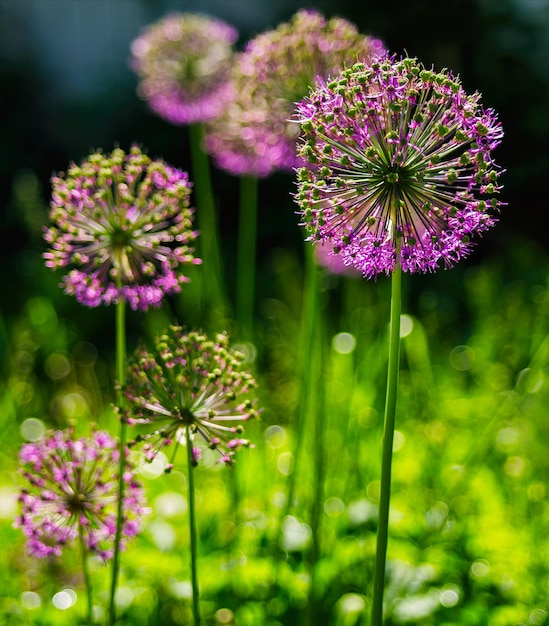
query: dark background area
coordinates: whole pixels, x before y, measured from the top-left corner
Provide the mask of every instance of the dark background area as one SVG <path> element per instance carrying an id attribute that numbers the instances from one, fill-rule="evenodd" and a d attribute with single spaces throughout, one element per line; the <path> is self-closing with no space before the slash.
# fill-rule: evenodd
<path id="1" fill-rule="evenodd" d="M 171 11 L 203 12 L 235 24 L 240 33 L 239 50 L 248 39 L 290 18 L 299 7 L 317 8 L 328 17 L 337 15 L 353 21 L 361 31 L 381 38 L 392 52 L 417 56 L 424 64 L 450 68 L 460 75 L 467 91 L 481 91 L 484 104 L 498 110 L 506 136 L 495 157 L 507 169 L 503 179 L 505 207 L 498 224 L 464 264 L 474 264 L 489 256 L 512 268 L 519 250 L 542 256 L 547 248 L 548 202 L 545 186 L 549 161 L 549 2 L 545 0 L 419 0 L 368 1 L 346 0 L 320 0 L 314 3 L 288 0 L 0 0 L 0 236 L 2 307 L 4 315 L 16 314 L 29 295 L 57 290 L 58 276 L 43 278 L 41 227 L 47 219 L 50 174 L 65 169 L 71 160 L 79 161 L 95 147 L 108 151 L 117 144 L 124 148 L 137 141 L 151 154 L 189 171 L 187 128 L 173 126 L 154 115 L 136 95 L 136 77 L 128 66 L 130 44 L 143 28 Z M 259 271 L 264 253 L 274 247 L 300 247 L 301 236 L 289 197 L 295 183 L 291 174 L 275 174 L 260 183 Z M 226 258 L 231 258 L 234 250 L 238 188 L 237 180 L 217 170 L 213 170 Z"/>

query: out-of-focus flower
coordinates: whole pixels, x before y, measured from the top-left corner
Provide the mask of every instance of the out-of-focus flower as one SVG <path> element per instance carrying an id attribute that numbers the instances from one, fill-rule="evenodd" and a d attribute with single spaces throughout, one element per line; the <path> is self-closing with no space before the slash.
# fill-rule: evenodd
<path id="1" fill-rule="evenodd" d="M 328 243 L 345 264 L 356 267 L 367 277 L 392 272 L 398 264 L 405 272 L 432 271 L 441 266 L 449 267 L 470 252 L 472 235 L 486 230 L 496 222 L 491 213 L 501 205 L 498 199 L 500 169 L 493 161 L 492 152 L 504 135 L 494 111 L 480 106 L 480 94 L 467 95 L 456 77 L 447 71 L 438 73 L 409 58 L 398 60 L 390 57 L 367 66 L 358 63 L 327 83 L 320 80 L 316 88 L 298 107 L 304 134 L 299 153 L 312 165 L 299 170 L 297 198 L 304 224 L 314 242 Z"/>
<path id="2" fill-rule="evenodd" d="M 131 66 L 141 79 L 138 88 L 139 95 L 147 101 L 152 110 L 168 121 L 175 124 L 188 124 L 206 121 L 215 117 L 225 105 L 228 92 L 227 80 L 232 62 L 233 46 L 239 36 L 236 29 L 221 20 L 195 14 L 173 13 L 147 28 L 132 44 Z"/>
<path id="3" fill-rule="evenodd" d="M 317 11 L 299 10 L 288 23 L 284 23 L 274 30 L 261 34 L 249 42 L 243 52 L 236 55 L 232 76 L 233 94 L 222 114 L 209 124 L 206 139 L 206 149 L 212 154 L 217 165 L 233 174 L 263 177 L 278 169 L 290 170 L 301 161 L 296 154 L 296 140 L 299 134 L 299 125 L 291 122 L 296 102 L 301 100 L 314 85 L 317 76 L 327 77 L 360 60 L 367 61 L 385 51 L 380 40 L 359 34 L 354 25 L 341 18 L 326 19 Z"/>
<path id="4" fill-rule="evenodd" d="M 187 427 L 193 441 L 198 434 L 210 448 L 218 450 L 222 461 L 229 465 L 234 462 L 233 456 L 238 449 L 250 446 L 250 442 L 242 437 L 244 422 L 258 415 L 254 400 L 249 393 L 257 386 L 252 374 L 242 368 L 244 358 L 242 354 L 229 348 L 229 341 L 226 334 L 217 334 L 213 340 L 196 331 L 185 333 L 181 327 L 173 326 L 167 333 L 156 338 L 153 350 L 138 349 L 130 363 L 124 392 L 128 402 L 127 412 L 123 417 L 129 425 L 144 424 L 153 426 L 153 430 L 136 438 L 136 442 L 145 441 L 144 451 L 147 458 L 151 461 L 161 449 L 168 445 L 184 441 Z M 200 459 L 201 451 L 199 447 L 192 447 L 195 464 Z"/>
<path id="5" fill-rule="evenodd" d="M 53 225 L 45 230 L 45 239 L 50 245 L 50 250 L 44 254 L 47 266 L 54 269 L 71 268 L 61 283 L 67 293 L 74 295 L 80 303 L 92 307 L 110 304 L 123 297 L 133 309 L 145 310 L 150 306 L 159 306 L 165 295 L 177 293 L 188 278 L 178 272 L 180 265 L 202 263 L 193 254 L 193 245 L 198 233 L 192 229 L 193 209 L 189 208 L 191 188 L 187 173 L 174 168 L 159 160 L 152 160 L 136 146 L 128 153 L 116 148 L 111 154 L 93 153 L 79 165 L 72 164 L 66 173 L 52 177 L 52 196 L 50 218 Z"/>
<path id="6" fill-rule="evenodd" d="M 119 454 L 116 442 L 105 432 L 94 432 L 90 438 L 74 438 L 73 430 L 57 431 L 36 442 L 24 444 L 20 453 L 21 471 L 29 486 L 21 491 L 20 499 L 22 513 L 16 523 L 23 531 L 27 539 L 27 545 L 30 555 L 37 557 L 59 556 L 64 546 L 80 536 L 87 550 L 105 560 L 110 559 L 113 555 L 117 516 L 119 482 L 118 478 Z M 131 463 L 126 459 L 124 477 L 122 543 L 138 533 L 141 519 L 145 512 L 142 487 L 135 481 Z"/>

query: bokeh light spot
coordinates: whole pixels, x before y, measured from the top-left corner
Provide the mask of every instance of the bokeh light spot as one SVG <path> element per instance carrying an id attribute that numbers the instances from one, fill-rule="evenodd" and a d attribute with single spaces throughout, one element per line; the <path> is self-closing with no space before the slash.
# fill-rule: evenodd
<path id="1" fill-rule="evenodd" d="M 532 611 L 529 616 L 529 621 L 535 626 L 539 626 L 545 623 L 547 617 L 547 613 L 545 610 L 537 608 Z"/>
<path id="2" fill-rule="evenodd" d="M 36 418 L 28 418 L 22 422 L 20 428 L 21 437 L 27 441 L 34 442 L 40 440 L 43 436 L 45 432 L 45 427 L 44 423 L 40 420 Z"/>
<path id="3" fill-rule="evenodd" d="M 124 610 L 128 608 L 132 603 L 134 599 L 134 594 L 133 590 L 127 587 L 120 587 L 116 590 L 115 601 L 116 605 L 119 609 Z"/>
<path id="4" fill-rule="evenodd" d="M 39 608 L 42 604 L 40 596 L 36 592 L 30 591 L 26 591 L 21 594 L 20 598 L 21 604 L 24 609 L 31 610 L 35 610 Z"/>
<path id="5" fill-rule="evenodd" d="M 340 615 L 358 615 L 364 612 L 366 605 L 364 598 L 357 594 L 351 593 L 347 593 L 340 598 L 337 606 L 337 610 Z"/>
<path id="6" fill-rule="evenodd" d="M 482 578 L 488 575 L 490 568 L 490 564 L 487 560 L 483 559 L 478 559 L 472 563 L 471 568 L 471 573 L 474 578 Z"/>
<path id="7" fill-rule="evenodd" d="M 375 480 L 370 482 L 367 486 L 366 491 L 368 498 L 374 502 L 379 502 L 380 486 L 380 480 Z"/>
<path id="8" fill-rule="evenodd" d="M 287 437 L 285 429 L 278 425 L 271 425 L 266 429 L 265 434 L 265 438 L 268 443 L 274 448 L 278 448 L 282 447 L 285 443 Z"/>
<path id="9" fill-rule="evenodd" d="M 504 470 L 506 474 L 510 476 L 515 478 L 520 476 L 523 474 L 526 467 L 526 462 L 522 457 L 516 456 L 509 456 L 505 462 L 504 466 Z"/>
<path id="10" fill-rule="evenodd" d="M 57 609 L 62 610 L 66 610 L 73 606 L 76 602 L 77 598 L 76 592 L 72 589 L 67 588 L 59 592 L 55 593 L 52 599 L 52 603 Z"/>
<path id="11" fill-rule="evenodd" d="M 293 456 L 291 452 L 284 452 L 279 455 L 277 462 L 277 468 L 280 473 L 287 476 L 291 473 L 293 465 Z"/>
<path id="12" fill-rule="evenodd" d="M 346 332 L 342 332 L 335 335 L 332 339 L 332 347 L 334 351 L 340 354 L 348 354 L 354 351 L 356 345 L 356 341 L 355 337 L 351 334 Z"/>
<path id="13" fill-rule="evenodd" d="M 393 452 L 396 452 L 400 450 L 404 447 L 406 439 L 405 435 L 401 432 L 397 430 L 394 431 L 393 448 Z"/>
<path id="14" fill-rule="evenodd" d="M 71 364 L 66 354 L 59 352 L 50 354 L 46 359 L 45 366 L 46 374 L 53 380 L 60 380 L 66 377 L 71 372 Z"/>
<path id="15" fill-rule="evenodd" d="M 379 419 L 379 414 L 374 408 L 370 407 L 365 407 L 358 410 L 357 420 L 361 428 L 372 428 L 378 423 Z"/>
<path id="16" fill-rule="evenodd" d="M 456 606 L 459 601 L 459 591 L 457 587 L 453 586 L 446 586 L 440 594 L 440 604 L 446 608 L 450 608 Z"/>
<path id="17" fill-rule="evenodd" d="M 168 459 L 164 453 L 159 452 L 152 461 L 147 461 L 142 454 L 142 462 L 137 466 L 136 471 L 145 478 L 152 479 L 157 478 L 164 473 L 164 471 L 168 463 Z"/>
<path id="18" fill-rule="evenodd" d="M 0 519 L 13 520 L 19 509 L 18 501 L 19 491 L 11 487 L 0 487 Z"/>
<path id="19" fill-rule="evenodd" d="M 508 452 L 512 450 L 516 445 L 518 441 L 519 437 L 519 433 L 515 428 L 511 427 L 507 427 L 500 430 L 497 435 L 496 440 L 497 445 L 500 450 L 504 452 Z"/>
<path id="20" fill-rule="evenodd" d="M 88 405 L 86 400 L 82 394 L 76 392 L 72 392 L 62 396 L 61 401 L 61 406 L 64 414 L 68 419 L 82 417 L 88 410 Z"/>
<path id="21" fill-rule="evenodd" d="M 324 510 L 326 514 L 331 517 L 335 517 L 340 515 L 343 513 L 345 506 L 343 502 L 340 498 L 334 497 L 329 497 L 324 503 Z"/>
<path id="22" fill-rule="evenodd" d="M 450 363 L 453 368 L 459 371 L 467 371 L 473 366 L 475 359 L 475 354 L 473 349 L 465 345 L 460 345 L 453 349 L 450 354 Z"/>
<path id="23" fill-rule="evenodd" d="M 300 551 L 305 549 L 308 545 L 312 536 L 312 531 L 309 525 L 302 523 L 296 518 L 292 516 L 287 516 L 283 522 L 283 535 L 281 540 L 283 549 L 290 551 Z"/>
<path id="24" fill-rule="evenodd" d="M 192 598 L 192 584 L 188 581 L 173 581 L 170 585 L 170 590 L 173 596 L 173 597 L 181 599 L 188 599 Z"/>
<path id="25" fill-rule="evenodd" d="M 544 381 L 543 372 L 539 371 L 535 371 L 529 368 L 525 368 L 518 373 L 516 384 L 518 390 L 523 393 L 536 393 L 542 388 Z"/>
<path id="26" fill-rule="evenodd" d="M 56 319 L 55 309 L 52 303 L 47 298 L 34 298 L 29 300 L 26 307 L 29 318 L 34 327 L 38 327 Z"/>
<path id="27" fill-rule="evenodd" d="M 164 520 L 156 519 L 147 525 L 147 531 L 151 535 L 154 542 L 158 549 L 163 552 L 168 552 L 174 549 L 176 538 L 176 534 L 172 525 Z"/>
<path id="28" fill-rule="evenodd" d="M 362 499 L 353 502 L 347 506 L 347 513 L 349 521 L 352 525 L 357 526 L 375 518 L 377 514 L 377 507 L 370 501 L 366 499 Z M 373 488 L 376 493 L 377 498 L 379 495 L 379 481 L 374 481 L 374 483 L 370 483 L 369 487 L 375 485 Z"/>
<path id="29" fill-rule="evenodd" d="M 188 508 L 187 501 L 184 496 L 176 492 L 171 491 L 160 494 L 154 501 L 154 509 L 157 514 L 166 517 L 172 517 L 185 514 Z"/>
<path id="30" fill-rule="evenodd" d="M 80 365 L 85 366 L 90 366 L 94 364 L 97 359 L 98 353 L 97 348 L 91 342 L 84 341 L 77 344 L 74 349 L 73 354 L 74 358 Z"/>
<path id="31" fill-rule="evenodd" d="M 215 616 L 216 622 L 220 624 L 231 624 L 234 620 L 234 613 L 229 609 L 223 608 L 216 611 Z"/>
<path id="32" fill-rule="evenodd" d="M 402 338 L 406 337 L 411 334 L 414 325 L 413 318 L 408 315 L 404 314 L 400 316 L 400 337 Z"/>
<path id="33" fill-rule="evenodd" d="M 238 343 L 233 346 L 234 350 L 241 353 L 244 357 L 244 364 L 251 364 L 255 362 L 257 355 L 257 348 L 253 343 L 249 342 L 244 342 L 242 343 Z"/>

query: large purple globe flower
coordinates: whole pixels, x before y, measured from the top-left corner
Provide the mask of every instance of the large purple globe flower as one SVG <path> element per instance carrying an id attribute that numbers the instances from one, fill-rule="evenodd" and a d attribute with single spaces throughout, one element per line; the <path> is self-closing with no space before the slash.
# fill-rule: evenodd
<path id="1" fill-rule="evenodd" d="M 27 547 L 30 554 L 35 557 L 59 556 L 64 546 L 80 538 L 88 551 L 106 560 L 113 556 L 113 552 L 117 518 L 119 453 L 116 442 L 106 432 L 94 432 L 91 437 L 74 438 L 72 430 L 55 432 L 37 442 L 24 444 L 20 453 L 21 471 L 28 484 L 19 497 L 23 512 L 16 523 L 23 531 L 27 539 Z M 141 517 L 145 514 L 143 489 L 134 479 L 131 465 L 128 459 L 125 464 L 124 483 L 122 538 L 126 540 L 136 535 L 139 530 Z"/>
<path id="2" fill-rule="evenodd" d="M 498 198 L 500 168 L 493 162 L 492 153 L 504 134 L 494 111 L 480 106 L 480 94 L 467 95 L 456 77 L 447 71 L 437 72 L 426 69 L 414 59 L 387 58 L 369 65 L 357 64 L 326 83 L 321 79 L 310 95 L 297 106 L 303 135 L 299 152 L 312 166 L 299 170 L 297 199 L 304 224 L 313 242 L 330 243 L 333 254 L 340 255 L 345 264 L 357 267 L 367 278 L 392 272 L 398 264 L 405 272 L 432 271 L 441 266 L 449 267 L 470 252 L 472 235 L 484 231 L 494 224 L 493 213 L 501 204 Z"/>
<path id="3" fill-rule="evenodd" d="M 165 295 L 177 293 L 188 279 L 178 271 L 180 265 L 201 263 L 193 255 L 193 245 L 198 233 L 192 229 L 193 210 L 189 206 L 191 187 L 187 174 L 158 160 L 153 161 L 134 146 L 129 153 L 117 148 L 110 154 L 94 153 L 79 165 L 72 164 L 67 173 L 54 176 L 50 216 L 53 225 L 45 230 L 45 238 L 51 249 L 44 254 L 47 266 L 54 269 L 71 268 L 62 283 L 67 294 L 73 294 L 80 303 L 92 307 L 111 304 L 123 298 L 135 309 L 145 310 L 150 306 L 159 306 Z"/>
<path id="4" fill-rule="evenodd" d="M 122 417 L 131 425 L 150 425 L 146 433 L 138 436 L 134 442 L 144 442 L 145 457 L 151 461 L 161 449 L 172 444 L 176 445 L 183 439 L 187 428 L 192 441 L 198 435 L 211 449 L 219 450 L 220 460 L 229 465 L 234 462 L 234 453 L 241 448 L 250 446 L 250 442 L 242 437 L 245 422 L 259 414 L 249 393 L 256 387 L 256 380 L 243 366 L 243 355 L 229 348 L 229 340 L 226 334 L 217 334 L 213 340 L 197 331 L 184 332 L 182 328 L 174 326 L 166 333 L 156 338 L 152 351 L 142 348 L 136 351 L 130 362 L 124 393 L 127 399 L 127 411 Z M 201 452 L 199 446 L 193 446 L 193 461 L 198 462 Z"/>
<path id="5" fill-rule="evenodd" d="M 168 121 L 175 124 L 188 124 L 206 121 L 215 117 L 225 105 L 228 93 L 227 81 L 232 61 L 233 46 L 238 36 L 236 29 L 222 21 L 201 15 L 173 13 L 147 28 L 132 44 L 131 66 L 141 78 L 138 88 L 139 95 L 147 101 L 152 110 Z"/>
<path id="6" fill-rule="evenodd" d="M 301 161 L 296 154 L 296 140 L 299 134 L 299 126 L 290 121 L 296 103 L 307 94 L 318 76 L 326 77 L 357 61 L 367 61 L 385 51 L 379 40 L 360 34 L 354 25 L 344 19 L 336 18 L 328 20 L 316 11 L 300 10 L 287 22 L 270 31 L 259 35 L 248 43 L 244 51 L 236 56 L 232 76 L 233 93 L 222 113 L 207 126 L 206 147 L 219 167 L 236 175 L 246 174 L 261 177 L 280 169 L 290 170 Z"/>

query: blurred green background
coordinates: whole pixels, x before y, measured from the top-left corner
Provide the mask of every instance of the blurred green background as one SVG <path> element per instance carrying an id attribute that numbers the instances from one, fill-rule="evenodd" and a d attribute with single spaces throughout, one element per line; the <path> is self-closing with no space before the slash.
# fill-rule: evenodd
<path id="1" fill-rule="evenodd" d="M 18 447 L 46 427 L 64 427 L 69 419 L 117 428 L 111 412 L 114 326 L 112 309 L 85 310 L 58 289 L 59 276 L 43 268 L 42 228 L 47 219 L 50 175 L 94 150 L 139 142 L 150 154 L 190 170 L 187 128 L 173 127 L 155 116 L 135 94 L 136 78 L 128 67 L 129 45 L 143 27 L 173 10 L 203 12 L 232 22 L 241 32 L 241 43 L 289 18 L 301 6 L 351 19 L 361 31 L 381 37 L 391 51 L 458 72 L 467 91 L 480 90 L 485 104 L 498 110 L 506 135 L 495 156 L 504 168 L 504 207 L 498 225 L 481 240 L 471 256 L 453 270 L 406 278 L 401 386 L 398 409 L 389 559 L 388 624 L 509 626 L 549 624 L 549 518 L 548 497 L 549 371 L 548 202 L 544 187 L 547 179 L 549 126 L 549 2 L 542 0 L 363 1 L 331 0 L 309 3 L 286 0 L 0 0 L 0 292 L 0 448 L 3 460 L 0 482 L 0 624 L 75 624 L 84 618 L 82 582 L 75 555 L 52 565 L 27 559 L 20 531 L 14 529 Z M 299 350 L 303 281 L 303 243 L 291 197 L 294 177 L 280 172 L 259 183 L 259 205 L 255 357 L 250 364 L 258 373 L 263 417 L 247 431 L 257 448 L 242 452 L 235 472 L 226 472 L 211 461 L 196 471 L 199 494 L 200 573 L 206 624 L 354 626 L 368 607 L 375 541 L 381 419 L 383 411 L 389 283 L 322 275 L 322 338 L 308 355 Z M 153 511 L 143 533 L 124 556 L 120 609 L 124 625 L 190 624 L 185 471 L 165 477 L 156 465 L 141 468 Z M 238 180 L 213 170 L 228 293 L 234 297 Z M 191 326 L 203 323 L 185 294 L 148 315 L 129 313 L 129 348 L 175 319 Z M 96 564 L 98 619 L 107 596 L 108 571 Z M 303 383 L 322 360 L 318 386 L 304 397 Z"/>

